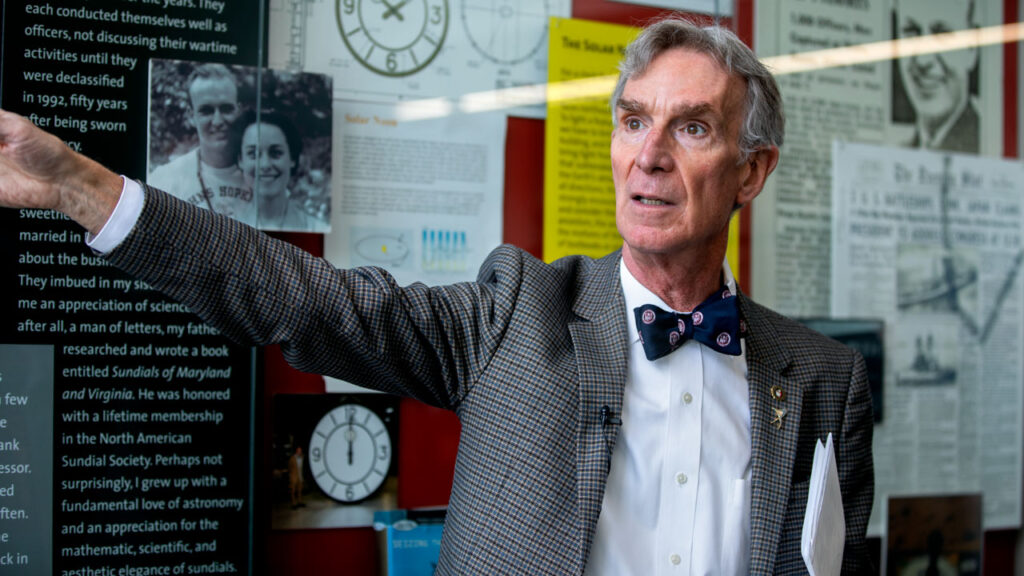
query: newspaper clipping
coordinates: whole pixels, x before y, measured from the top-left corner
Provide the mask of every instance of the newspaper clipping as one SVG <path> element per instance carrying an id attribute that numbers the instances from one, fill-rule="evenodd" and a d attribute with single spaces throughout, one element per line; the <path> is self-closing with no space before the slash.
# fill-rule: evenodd
<path id="1" fill-rule="evenodd" d="M 883 523 L 881 503 L 891 494 L 983 491 L 985 529 L 1019 527 L 1021 515 L 1022 366 L 1024 291 L 1020 268 L 1024 254 L 1021 186 L 1024 181 L 1024 169 L 1016 162 L 945 152 L 891 148 L 837 141 L 833 146 L 834 167 L 833 178 L 831 305 L 835 317 L 868 316 L 886 318 L 885 415 L 874 431 L 876 499 L 869 532 L 879 534 Z"/>
<path id="2" fill-rule="evenodd" d="M 838 138 L 855 142 L 962 151 L 992 156 L 1001 152 L 1001 55 L 999 46 L 944 50 L 943 34 L 999 24 L 1002 11 L 999 0 L 908 0 L 821 2 L 817 0 L 782 0 L 755 3 L 756 49 L 779 79 L 787 118 L 787 133 L 778 168 L 753 208 L 752 291 L 758 300 L 788 315 L 804 317 L 828 316 L 830 289 L 829 250 L 831 202 L 830 180 L 834 159 L 829 153 L 832 140 Z M 899 41 L 932 37 L 939 48 L 910 55 Z"/>

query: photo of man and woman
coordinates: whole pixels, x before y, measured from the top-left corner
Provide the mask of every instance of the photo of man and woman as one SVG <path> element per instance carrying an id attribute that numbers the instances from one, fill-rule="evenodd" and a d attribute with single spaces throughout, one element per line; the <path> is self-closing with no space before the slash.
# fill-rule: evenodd
<path id="1" fill-rule="evenodd" d="M 326 75 L 290 72 L 221 64 L 155 59 L 151 61 L 147 184 L 170 192 L 174 196 L 264 230 L 323 233 L 330 231 L 331 117 L 331 79 Z"/>

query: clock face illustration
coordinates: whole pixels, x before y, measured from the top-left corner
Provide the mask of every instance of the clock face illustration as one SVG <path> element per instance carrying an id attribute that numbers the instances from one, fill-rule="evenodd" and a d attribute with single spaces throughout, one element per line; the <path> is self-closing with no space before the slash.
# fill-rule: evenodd
<path id="1" fill-rule="evenodd" d="M 424 68 L 435 58 L 441 49 L 447 34 L 449 22 L 448 0 L 336 0 L 336 11 L 339 30 L 348 49 L 357 60 L 373 72 L 387 76 L 407 76 Z"/>
<path id="2" fill-rule="evenodd" d="M 392 451 L 391 439 L 386 425 L 375 412 L 360 404 L 343 404 L 333 409 L 322 417 L 312 433 L 308 447 L 310 469 L 316 483 L 325 494 L 338 501 L 348 503 L 364 500 L 377 491 L 387 478 L 391 463 Z"/>

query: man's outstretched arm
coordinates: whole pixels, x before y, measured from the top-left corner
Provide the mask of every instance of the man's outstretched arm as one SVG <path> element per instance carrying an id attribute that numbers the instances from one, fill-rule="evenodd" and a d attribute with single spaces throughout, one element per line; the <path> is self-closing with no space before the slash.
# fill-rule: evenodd
<path id="1" fill-rule="evenodd" d="M 93 234 L 97 234 L 109 218 L 117 203 L 122 189 L 122 178 L 94 161 L 69 149 L 60 139 L 39 129 L 25 118 L 5 110 L 0 110 L 0 206 L 16 208 L 34 208 L 55 209 L 67 215 Z"/>

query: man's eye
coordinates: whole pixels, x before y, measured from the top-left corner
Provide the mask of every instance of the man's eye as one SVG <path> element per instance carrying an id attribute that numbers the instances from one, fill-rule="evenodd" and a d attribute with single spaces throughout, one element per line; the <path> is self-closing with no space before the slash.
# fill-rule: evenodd
<path id="1" fill-rule="evenodd" d="M 706 128 L 702 125 L 694 123 L 689 123 L 684 126 L 683 129 L 684 132 L 689 135 L 698 136 L 705 134 L 707 132 Z"/>
<path id="2" fill-rule="evenodd" d="M 204 116 L 212 116 L 219 111 L 224 116 L 233 114 L 238 111 L 236 104 L 226 103 L 216 105 L 204 104 L 199 107 L 198 110 L 199 115 Z"/>
<path id="3" fill-rule="evenodd" d="M 635 118 L 627 119 L 626 126 L 631 130 L 636 130 L 641 129 L 643 125 L 641 121 Z"/>

